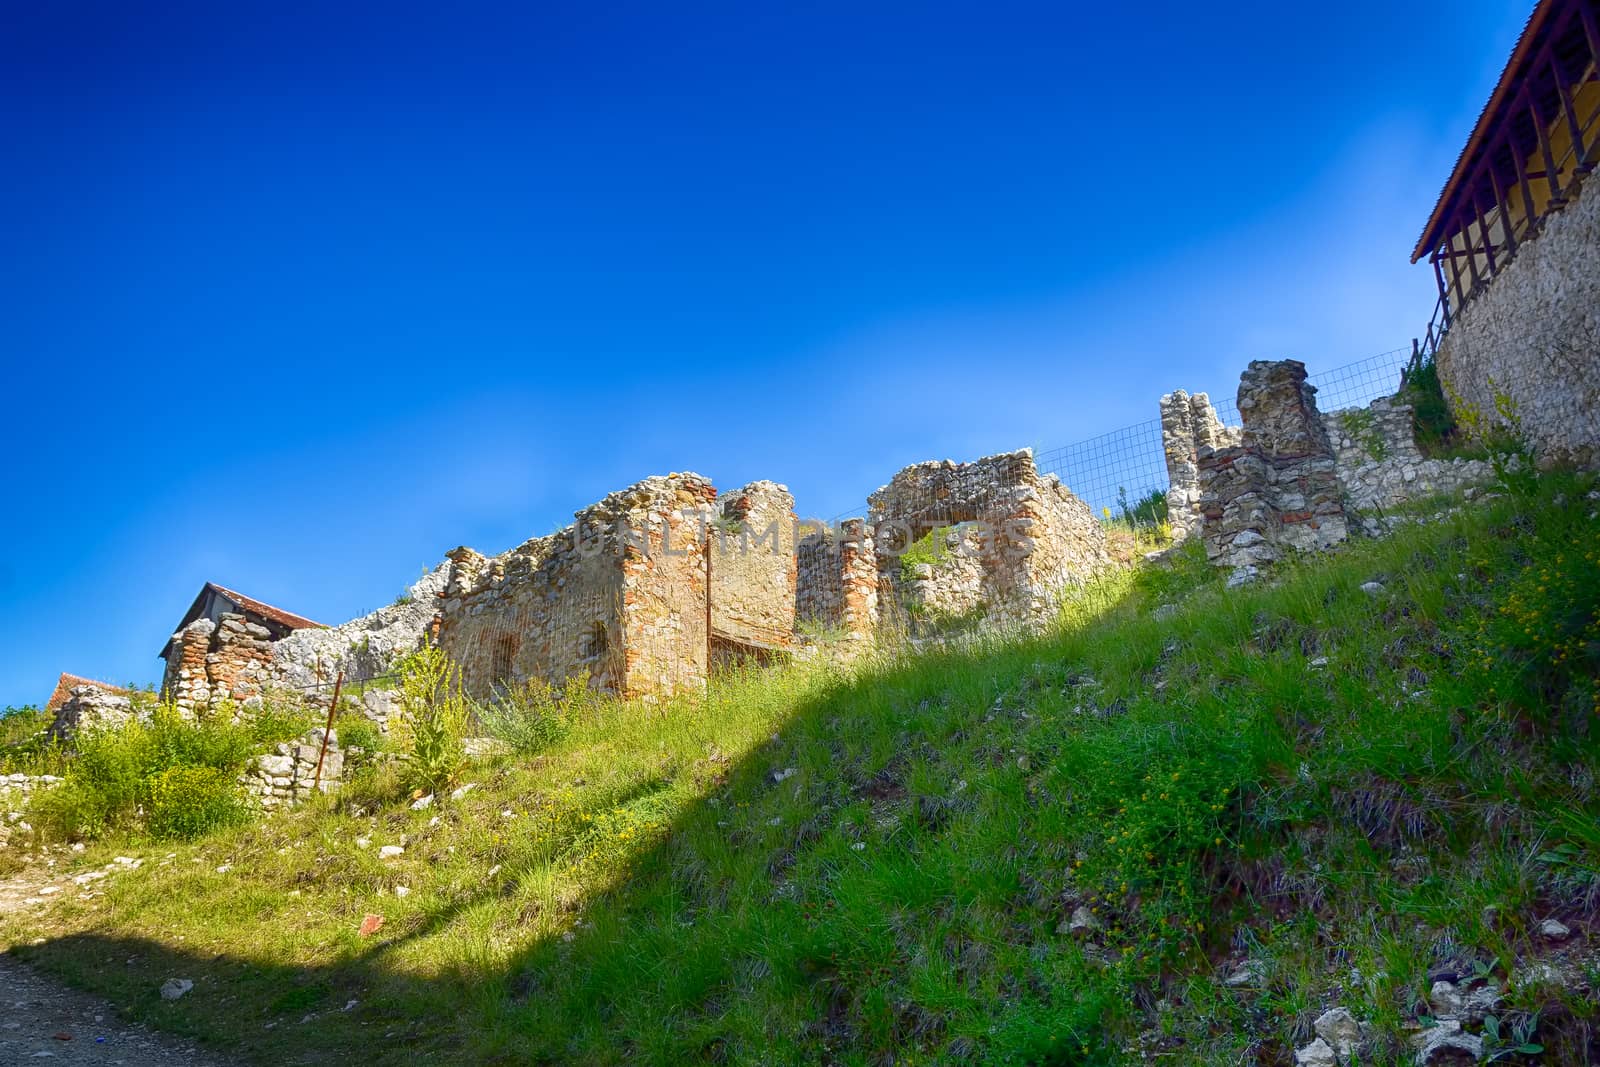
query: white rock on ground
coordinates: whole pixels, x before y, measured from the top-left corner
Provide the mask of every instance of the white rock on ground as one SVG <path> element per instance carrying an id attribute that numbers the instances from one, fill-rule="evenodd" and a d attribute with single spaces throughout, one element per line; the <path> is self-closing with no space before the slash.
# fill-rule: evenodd
<path id="1" fill-rule="evenodd" d="M 1298 1067 L 1338 1067 L 1338 1060 L 1332 1047 L 1319 1036 L 1309 1044 L 1295 1053 L 1295 1062 Z"/>
<path id="2" fill-rule="evenodd" d="M 1324 1013 L 1315 1020 L 1314 1029 L 1318 1036 L 1328 1044 L 1340 1059 L 1349 1058 L 1359 1046 L 1363 1036 L 1362 1026 L 1348 1010 L 1341 1007 L 1336 1007 Z"/>
<path id="3" fill-rule="evenodd" d="M 193 989 L 194 981 L 184 978 L 174 978 L 166 981 L 160 988 L 160 994 L 163 1000 L 174 1001 L 181 998 Z"/>

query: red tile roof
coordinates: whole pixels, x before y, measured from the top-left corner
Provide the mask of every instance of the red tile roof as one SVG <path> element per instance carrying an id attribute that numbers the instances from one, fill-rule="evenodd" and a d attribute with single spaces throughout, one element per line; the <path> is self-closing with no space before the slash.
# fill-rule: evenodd
<path id="1" fill-rule="evenodd" d="M 286 611 L 244 595 L 215 583 L 207 583 L 207 586 L 246 610 L 279 623 L 291 629 L 314 628 L 323 628 L 323 624 Z"/>
<path id="2" fill-rule="evenodd" d="M 59 677 L 57 684 L 51 696 L 45 705 L 44 710 L 54 712 L 70 697 L 72 689 L 82 686 L 93 686 L 115 693 L 122 693 L 126 691 L 123 687 L 113 685 L 99 681 L 63 672 Z"/>

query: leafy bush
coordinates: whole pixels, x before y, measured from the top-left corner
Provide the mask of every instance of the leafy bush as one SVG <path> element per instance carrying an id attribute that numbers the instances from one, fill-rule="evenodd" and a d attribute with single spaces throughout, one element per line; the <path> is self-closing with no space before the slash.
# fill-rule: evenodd
<path id="1" fill-rule="evenodd" d="M 179 764 L 166 769 L 152 778 L 149 785 L 150 799 L 146 821 L 150 833 L 159 838 L 192 838 L 215 829 L 241 821 L 246 813 L 234 775 L 228 771 L 214 767 Z"/>
<path id="2" fill-rule="evenodd" d="M 115 830 L 156 830 L 152 824 L 156 783 L 172 768 L 206 769 L 231 785 L 255 749 L 249 728 L 215 719 L 187 722 L 170 704 L 155 708 L 148 721 L 132 720 L 121 726 L 84 730 L 74 738 L 74 752 L 61 785 L 33 802 L 36 824 L 46 835 L 61 838 L 96 837 Z M 191 804 L 180 799 L 180 786 L 195 786 L 197 777 L 176 777 L 166 785 L 164 796 L 170 822 L 165 834 L 173 833 L 190 819 L 189 806 L 214 811 L 198 798 Z"/>
<path id="3" fill-rule="evenodd" d="M 425 646 L 403 660 L 401 690 L 401 733 L 408 749 L 403 755 L 413 786 L 426 792 L 437 793 L 450 785 L 464 764 L 465 757 L 462 737 L 470 712 L 470 705 L 461 688 L 459 668 L 438 648 Z"/>
<path id="4" fill-rule="evenodd" d="M 560 689 L 540 680 L 531 680 L 507 689 L 495 699 L 476 708 L 476 717 L 487 733 L 509 745 L 515 752 L 526 755 L 536 754 L 560 739 L 568 731 L 567 707 L 582 705 L 588 692 L 589 674 L 585 671 L 569 678 Z"/>
<path id="5" fill-rule="evenodd" d="M 1413 435 L 1419 448 L 1426 456 L 1436 456 L 1449 452 L 1458 435 L 1458 428 L 1446 398 L 1433 356 L 1429 355 L 1426 359 L 1402 373 L 1401 386 L 1395 397 L 1413 408 Z"/>
<path id="6" fill-rule="evenodd" d="M 7 708 L 0 716 L 0 773 L 62 774 L 65 763 L 65 755 L 59 741 L 48 736 L 46 732 L 53 717 L 43 709 L 27 706 L 19 708 Z"/>
<path id="7" fill-rule="evenodd" d="M 346 717 L 342 715 L 336 721 L 335 727 L 339 742 L 345 747 L 353 746 L 359 748 L 366 754 L 370 755 L 382 750 L 385 744 L 385 739 L 376 724 L 357 712 Z"/>

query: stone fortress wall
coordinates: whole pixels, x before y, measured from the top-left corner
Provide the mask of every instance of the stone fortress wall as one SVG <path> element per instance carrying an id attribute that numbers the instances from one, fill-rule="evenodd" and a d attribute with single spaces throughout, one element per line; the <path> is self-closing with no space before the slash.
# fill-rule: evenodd
<path id="1" fill-rule="evenodd" d="M 1500 395 L 1514 403 L 1524 433 L 1542 454 L 1589 464 L 1600 462 L 1600 192 L 1592 176 L 1577 186 L 1566 206 L 1544 218 L 1536 238 L 1520 241 L 1516 256 L 1501 267 L 1489 285 L 1456 311 L 1435 357 L 1439 375 L 1458 420 L 1470 410 L 1494 420 Z"/>

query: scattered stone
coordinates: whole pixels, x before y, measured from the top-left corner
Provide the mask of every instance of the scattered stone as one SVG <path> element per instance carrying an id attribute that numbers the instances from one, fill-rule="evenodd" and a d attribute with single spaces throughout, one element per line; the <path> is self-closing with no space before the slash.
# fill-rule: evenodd
<path id="1" fill-rule="evenodd" d="M 1377 596 L 1383 594 L 1386 590 L 1385 586 L 1381 583 L 1377 581 L 1370 581 L 1363 583 L 1360 587 L 1361 591 L 1371 596 Z"/>
<path id="2" fill-rule="evenodd" d="M 1459 1021 L 1442 1021 L 1439 1025 L 1428 1029 L 1415 1036 L 1415 1041 L 1419 1049 L 1415 1062 L 1420 1067 L 1443 1067 L 1476 1063 L 1483 1055 L 1482 1038 L 1462 1031 Z"/>
<path id="3" fill-rule="evenodd" d="M 404 854 L 405 850 L 402 846 L 396 845 L 385 845 L 380 848 L 379 853 L 380 859 L 389 859 L 397 857 Z"/>
<path id="4" fill-rule="evenodd" d="M 396 897 L 401 898 L 407 897 L 411 891 L 409 887 L 401 885 L 401 886 L 394 886 L 394 893 Z"/>
<path id="5" fill-rule="evenodd" d="M 385 921 L 383 916 L 369 913 L 365 915 L 358 931 L 359 936 L 364 937 L 372 936 L 383 927 Z"/>
<path id="6" fill-rule="evenodd" d="M 1258 961 L 1252 960 L 1245 960 L 1232 971 L 1224 981 L 1225 986 L 1232 988 L 1241 988 L 1257 984 L 1264 976 L 1264 969 Z"/>
<path id="7" fill-rule="evenodd" d="M 1349 1059 L 1361 1044 L 1363 1037 L 1363 1027 L 1347 1009 L 1336 1006 L 1317 1018 L 1314 1023 L 1314 1029 L 1320 1039 L 1326 1042 L 1340 1059 Z"/>
<path id="8" fill-rule="evenodd" d="M 1234 568 L 1226 581 L 1226 588 L 1235 589 L 1256 582 L 1259 578 L 1259 570 L 1256 566 L 1247 564 Z"/>
<path id="9" fill-rule="evenodd" d="M 465 783 L 451 792 L 450 797 L 451 801 L 458 801 L 464 798 L 470 792 L 476 788 L 476 783 Z"/>
<path id="10" fill-rule="evenodd" d="M 370 838 L 364 837 L 359 837 L 355 840 L 356 848 L 364 850 L 369 848 L 371 843 Z"/>
<path id="11" fill-rule="evenodd" d="M 1548 918 L 1541 922 L 1538 929 L 1541 937 L 1548 941 L 1559 942 L 1567 940 L 1571 935 L 1571 930 L 1564 924 L 1553 918 Z"/>
<path id="12" fill-rule="evenodd" d="M 435 799 L 433 794 L 427 794 L 413 801 L 410 806 L 411 810 L 416 811 L 422 811 L 431 808 Z"/>
<path id="13" fill-rule="evenodd" d="M 1305 1047 L 1296 1051 L 1295 1056 L 1296 1067 L 1338 1067 L 1338 1060 L 1332 1047 L 1323 1038 L 1318 1037 Z"/>
<path id="14" fill-rule="evenodd" d="M 181 998 L 194 988 L 194 982 L 186 978 L 174 978 L 166 981 L 160 988 L 160 996 L 167 1001 L 175 1001 Z"/>
<path id="15" fill-rule="evenodd" d="M 772 779 L 775 784 L 782 783 L 797 773 L 797 768 L 790 767 L 782 770 L 772 772 Z"/>
<path id="16" fill-rule="evenodd" d="M 1075 937 L 1087 937 L 1102 930 L 1103 926 L 1099 920 L 1087 906 L 1080 905 L 1075 908 L 1066 924 L 1066 933 Z"/>
<path id="17" fill-rule="evenodd" d="M 1318 656 L 1308 661 L 1308 665 L 1311 669 L 1318 670 L 1326 668 L 1329 664 L 1329 658 L 1326 656 Z"/>

